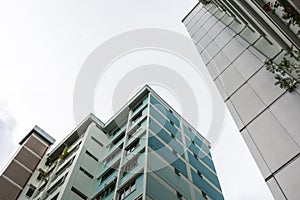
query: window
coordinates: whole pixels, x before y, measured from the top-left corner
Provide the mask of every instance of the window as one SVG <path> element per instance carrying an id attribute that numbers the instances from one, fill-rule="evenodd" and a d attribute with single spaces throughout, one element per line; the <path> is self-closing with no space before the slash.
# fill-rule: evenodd
<path id="1" fill-rule="evenodd" d="M 53 164 L 52 159 L 49 158 L 51 157 L 48 157 L 45 164 L 47 166 L 51 166 L 52 162 Z"/>
<path id="2" fill-rule="evenodd" d="M 93 175 L 92 175 L 84 169 L 81 167 L 79 168 L 80 170 L 81 171 L 87 176 L 92 179 L 93 179 Z"/>
<path id="3" fill-rule="evenodd" d="M 59 195 L 59 193 L 57 193 L 54 197 L 49 200 L 57 200 L 57 199 Z"/>
<path id="4" fill-rule="evenodd" d="M 74 187 L 72 187 L 71 190 L 73 192 L 80 197 L 85 200 L 87 199 L 87 196 L 85 195 L 77 189 Z"/>
<path id="5" fill-rule="evenodd" d="M 44 190 L 48 181 L 46 181 L 43 183 L 44 184 L 40 186 L 38 190 L 40 192 Z"/>
<path id="6" fill-rule="evenodd" d="M 171 125 L 174 126 L 175 126 L 174 122 L 170 120 Z"/>
<path id="7" fill-rule="evenodd" d="M 132 119 L 132 122 L 131 123 L 133 124 L 140 119 L 141 116 L 142 118 L 142 111 L 139 112 L 139 113 L 135 115 Z"/>
<path id="8" fill-rule="evenodd" d="M 179 176 L 180 176 L 180 173 L 178 169 L 174 168 L 175 173 Z"/>
<path id="9" fill-rule="evenodd" d="M 209 199 L 207 197 L 207 194 L 206 193 L 202 191 L 202 195 L 205 199 Z"/>
<path id="10" fill-rule="evenodd" d="M 57 176 L 59 176 L 61 174 L 72 164 L 75 157 L 75 156 L 71 159 L 64 165 L 54 174 Z"/>
<path id="11" fill-rule="evenodd" d="M 140 101 L 132 110 L 132 112 L 135 112 L 141 105 L 142 107 L 143 101 Z"/>
<path id="12" fill-rule="evenodd" d="M 103 147 L 103 144 L 98 140 L 94 137 L 92 135 L 91 139 L 96 142 L 99 146 Z"/>
<path id="13" fill-rule="evenodd" d="M 80 147 L 81 141 L 77 144 L 77 145 L 68 152 L 68 156 L 66 157 L 65 158 L 65 159 L 74 152 Z"/>
<path id="14" fill-rule="evenodd" d="M 144 195 L 140 195 L 140 196 L 134 199 L 135 200 L 142 200 L 143 196 Z M 147 200 L 147 197 L 146 198 Z"/>
<path id="15" fill-rule="evenodd" d="M 88 151 L 86 149 L 86 154 L 98 162 L 98 158 L 97 158 Z"/>
<path id="16" fill-rule="evenodd" d="M 47 191 L 47 192 L 49 195 L 54 192 L 57 188 L 63 184 L 68 173 L 65 174 L 65 175 L 50 187 Z"/>
<path id="17" fill-rule="evenodd" d="M 202 179 L 203 177 L 201 172 L 197 170 L 197 173 Z"/>
<path id="18" fill-rule="evenodd" d="M 49 175 L 52 173 L 55 168 L 55 167 L 54 165 L 51 169 L 46 172 L 40 168 L 39 170 L 40 172 L 37 178 L 37 180 L 41 181 L 40 180 L 45 176 L 45 173 Z"/>
<path id="19" fill-rule="evenodd" d="M 34 186 L 30 185 L 28 190 L 26 194 L 26 197 L 30 198 L 33 194 L 36 188 Z"/>
<path id="20" fill-rule="evenodd" d="M 135 150 L 139 145 L 139 139 L 137 140 L 130 145 L 130 146 L 125 149 L 126 151 L 126 155 L 127 155 Z"/>
<path id="21" fill-rule="evenodd" d="M 182 200 L 182 196 L 183 197 L 181 193 L 177 191 L 176 190 L 177 198 L 181 200 Z"/>
<path id="22" fill-rule="evenodd" d="M 105 162 L 108 163 L 120 154 L 121 150 L 122 150 L 123 144 L 117 148 L 116 151 L 115 151 L 106 158 Z"/>
<path id="23" fill-rule="evenodd" d="M 122 168 L 122 172 L 124 172 L 123 176 L 124 176 L 129 172 L 135 167 L 137 166 L 138 160 L 138 156 L 136 156 L 134 157 L 125 164 Z"/>
<path id="24" fill-rule="evenodd" d="M 120 129 L 118 126 L 111 134 L 113 137 Z"/>
<path id="25" fill-rule="evenodd" d="M 116 171 L 117 167 L 118 166 L 112 166 L 114 167 L 110 168 L 109 169 L 103 176 L 102 174 L 101 183 L 104 181 Z"/>
<path id="26" fill-rule="evenodd" d="M 36 177 L 38 178 L 36 179 L 40 181 L 43 177 L 43 173 L 39 173 L 38 177 Z"/>
<path id="27" fill-rule="evenodd" d="M 198 157 L 194 152 L 193 155 L 197 160 L 198 158 Z"/>
<path id="28" fill-rule="evenodd" d="M 136 189 L 136 185 L 135 180 L 132 182 L 123 189 L 120 191 L 120 195 L 119 200 L 123 200 L 124 199 Z"/>
<path id="29" fill-rule="evenodd" d="M 129 138 L 130 138 L 139 131 L 144 127 L 142 127 L 139 125 L 141 124 L 137 125 L 132 129 L 128 132 Z"/>
<path id="30" fill-rule="evenodd" d="M 109 147 L 110 149 L 116 145 L 117 143 L 123 139 L 124 139 L 125 133 L 125 131 L 123 131 L 117 138 L 113 140 Z"/>
<path id="31" fill-rule="evenodd" d="M 174 153 L 176 157 L 177 155 L 177 151 L 173 149 L 172 148 L 173 155 Z"/>
<path id="32" fill-rule="evenodd" d="M 106 197 L 110 195 L 110 193 L 114 191 L 115 189 L 115 182 L 112 183 L 112 184 L 107 187 L 106 188 L 104 191 L 99 194 L 96 198 L 96 200 L 102 200 L 106 198 Z"/>

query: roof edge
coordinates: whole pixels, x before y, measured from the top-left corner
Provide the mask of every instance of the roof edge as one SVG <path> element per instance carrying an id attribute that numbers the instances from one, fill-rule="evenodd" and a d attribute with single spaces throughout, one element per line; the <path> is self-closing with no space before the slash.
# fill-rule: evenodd
<path id="1" fill-rule="evenodd" d="M 197 2 L 195 6 L 189 11 L 181 21 L 182 23 L 193 11 L 200 3 L 201 2 Z"/>
<path id="2" fill-rule="evenodd" d="M 56 140 L 43 130 L 38 126 L 36 124 L 33 129 L 19 142 L 20 145 L 24 144 L 24 143 L 28 138 L 29 137 L 34 133 L 36 133 L 41 137 L 48 143 L 51 145 L 54 144 L 54 143 Z"/>

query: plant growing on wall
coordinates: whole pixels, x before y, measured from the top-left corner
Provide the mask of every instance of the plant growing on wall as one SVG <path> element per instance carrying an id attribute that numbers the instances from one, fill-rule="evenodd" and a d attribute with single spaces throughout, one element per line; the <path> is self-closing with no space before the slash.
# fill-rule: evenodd
<path id="1" fill-rule="evenodd" d="M 200 0 L 198 1 L 204 5 L 208 5 L 207 4 L 211 3 L 211 0 Z"/>
<path id="2" fill-rule="evenodd" d="M 66 147 L 61 154 L 60 157 L 61 159 L 65 159 L 69 154 L 68 150 L 67 149 Z"/>
<path id="3" fill-rule="evenodd" d="M 292 25 L 296 25 L 300 26 L 300 15 L 294 7 L 286 0 L 277 0 L 273 3 L 267 2 L 269 3 L 264 4 L 263 9 L 267 12 L 271 12 L 271 10 L 274 14 L 276 10 L 281 7 L 282 9 L 283 7 L 282 19 L 287 20 L 287 22 L 288 26 Z M 300 33 L 299 31 L 298 34 Z"/>
<path id="4" fill-rule="evenodd" d="M 281 86 L 279 87 L 288 91 L 292 91 L 296 86 L 296 85 L 300 79 L 300 52 L 299 50 L 295 50 L 291 47 L 287 49 L 287 50 L 281 61 L 278 65 L 274 63 L 272 59 L 270 59 L 265 62 L 265 66 L 267 70 L 274 74 L 275 74 L 275 78 L 276 80 L 275 85 Z"/>
<path id="5" fill-rule="evenodd" d="M 49 174 L 49 173 L 45 171 L 41 168 L 39 168 L 40 173 L 39 174 L 37 178 L 37 180 L 46 180 L 48 178 Z"/>

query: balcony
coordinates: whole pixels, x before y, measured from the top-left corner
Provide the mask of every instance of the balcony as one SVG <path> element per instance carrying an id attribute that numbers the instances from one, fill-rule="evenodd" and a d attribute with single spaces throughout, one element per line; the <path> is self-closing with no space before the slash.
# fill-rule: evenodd
<path id="1" fill-rule="evenodd" d="M 130 134 L 130 135 L 126 144 L 126 146 L 130 145 L 136 138 L 141 138 L 141 137 L 145 132 L 145 130 L 146 132 L 145 127 L 139 127 L 139 128 L 128 134 Z"/>
<path id="2" fill-rule="evenodd" d="M 138 166 L 137 166 L 130 172 L 126 173 L 126 175 L 121 178 L 119 185 L 123 185 L 124 184 L 130 180 L 138 173 L 143 173 L 144 167 L 143 168 L 142 164 L 138 164 Z"/>
<path id="3" fill-rule="evenodd" d="M 123 150 L 122 149 L 124 141 L 124 139 L 122 139 L 117 143 L 115 144 L 117 145 L 115 145 L 108 150 L 107 155 L 103 160 L 106 160 L 113 152 L 117 151 L 117 149 Z"/>
<path id="4" fill-rule="evenodd" d="M 117 163 L 120 161 L 121 157 L 121 151 L 119 154 L 110 161 L 107 163 L 103 164 L 100 174 L 101 175 L 106 171 L 113 166 L 118 165 Z M 115 167 L 118 168 L 118 167 L 119 166 Z"/>
<path id="5" fill-rule="evenodd" d="M 114 192 L 111 192 L 109 195 L 104 198 L 104 200 L 112 200 L 114 197 Z"/>
<path id="6" fill-rule="evenodd" d="M 138 154 L 144 154 L 140 152 L 145 148 L 145 142 L 143 142 L 139 141 L 143 144 L 139 144 L 134 151 L 128 153 L 124 159 L 123 163 L 125 163 L 132 159 L 132 158 Z"/>
<path id="7" fill-rule="evenodd" d="M 126 126 L 123 127 L 113 135 L 110 139 L 110 141 L 114 141 L 119 135 L 120 137 L 120 134 L 126 130 Z"/>
<path id="8" fill-rule="evenodd" d="M 135 115 L 143 109 L 147 107 L 146 106 L 148 103 L 147 99 L 145 99 L 142 104 L 135 109 L 133 110 L 132 115 L 133 117 Z"/>
<path id="9" fill-rule="evenodd" d="M 115 169 L 117 170 L 113 173 L 102 182 L 99 184 L 98 191 L 101 191 L 102 190 L 113 181 L 116 181 L 118 174 L 118 169 Z"/>

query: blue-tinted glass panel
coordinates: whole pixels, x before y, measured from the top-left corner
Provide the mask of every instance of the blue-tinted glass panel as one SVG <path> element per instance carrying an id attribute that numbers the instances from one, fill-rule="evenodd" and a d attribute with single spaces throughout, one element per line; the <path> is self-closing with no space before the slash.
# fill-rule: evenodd
<path id="1" fill-rule="evenodd" d="M 163 145 L 153 134 L 149 135 L 149 147 L 150 147 L 155 151 L 163 158 L 174 167 L 179 170 L 181 174 L 182 174 L 186 177 L 188 177 L 187 175 L 187 171 L 186 164 L 179 158 L 168 148 Z"/>
<path id="2" fill-rule="evenodd" d="M 177 160 L 176 160 L 172 163 L 170 164 L 173 166 L 177 169 L 186 177 L 188 177 L 187 173 L 186 164 L 182 160 L 178 158 Z"/>
<path id="3" fill-rule="evenodd" d="M 211 199 L 218 200 L 224 200 L 224 199 L 221 193 L 220 193 L 214 188 L 210 185 L 202 178 L 193 170 L 191 170 L 193 183 L 200 189 L 206 193 Z"/>
<path id="4" fill-rule="evenodd" d="M 202 163 L 198 160 L 191 154 L 188 151 L 188 155 L 189 159 L 191 165 L 200 172 L 209 180 L 217 187 L 220 189 L 221 189 L 217 176 L 213 173 Z"/>
<path id="5" fill-rule="evenodd" d="M 164 125 L 167 130 L 175 135 L 177 139 L 178 138 L 181 142 L 182 141 L 181 134 L 178 129 L 173 126 L 169 121 L 166 121 L 165 125 Z"/>
<path id="6" fill-rule="evenodd" d="M 184 125 L 183 124 L 183 128 L 186 135 L 192 140 L 194 140 L 195 135 Z"/>
<path id="7" fill-rule="evenodd" d="M 147 182 L 146 191 L 147 197 L 148 195 L 151 199 L 164 200 L 170 199 L 175 199 L 177 198 L 174 192 L 175 191 L 170 191 L 167 187 L 151 175 L 151 173 L 149 173 L 146 180 Z"/>
<path id="8" fill-rule="evenodd" d="M 158 155 L 151 154 L 150 162 L 148 162 L 148 166 L 152 171 L 154 173 L 157 175 L 169 185 L 178 191 L 180 191 L 187 199 L 191 199 L 190 188 L 189 181 L 188 181 L 182 176 L 178 176 L 174 171 L 173 167 L 167 166 L 161 168 L 160 166 L 158 169 L 157 164 L 160 163 L 161 165 L 162 161 Z"/>
<path id="9" fill-rule="evenodd" d="M 195 194 L 196 200 L 207 200 L 207 198 L 204 198 L 202 194 L 203 193 L 201 193 L 197 190 L 195 188 Z"/>
<path id="10" fill-rule="evenodd" d="M 165 118 L 156 110 L 151 106 L 150 109 L 150 115 L 153 117 L 162 125 L 171 133 L 178 139 L 181 141 L 182 141 L 181 134 L 177 128 L 176 128 Z"/>
<path id="11" fill-rule="evenodd" d="M 210 151 L 209 147 L 196 136 L 194 139 L 195 143 L 206 152 L 209 152 Z"/>
<path id="12" fill-rule="evenodd" d="M 202 141 L 201 139 L 191 131 L 184 125 L 183 124 L 184 131 L 186 135 L 190 138 L 190 140 L 194 141 L 195 143 L 196 144 L 206 152 L 208 152 L 206 153 L 210 152 L 210 150 L 208 146 L 203 142 Z"/>
<path id="13" fill-rule="evenodd" d="M 162 116 L 164 115 L 162 115 L 151 106 L 150 109 L 150 115 L 156 119 L 161 125 L 164 125 L 166 123 L 167 119 Z"/>
<path id="14" fill-rule="evenodd" d="M 156 99 L 152 96 L 151 95 L 150 101 L 152 105 L 153 105 L 163 113 L 167 115 L 165 116 L 172 121 L 174 122 L 174 125 L 175 123 L 177 127 L 180 127 L 180 120 L 176 117 L 175 117 L 173 113 L 172 113 L 167 109 Z"/>
<path id="15" fill-rule="evenodd" d="M 167 117 L 168 118 L 173 122 L 174 122 L 174 124 L 178 127 L 180 127 L 180 120 L 175 117 L 169 110 L 166 111 Z"/>
<path id="16" fill-rule="evenodd" d="M 215 171 L 215 168 L 213 162 L 210 157 L 210 154 L 208 153 L 206 153 L 202 151 L 196 146 L 192 143 L 190 142 L 192 141 L 187 140 L 187 146 L 191 151 L 197 155 L 199 159 L 200 159 L 208 165 L 211 169 Z"/>
<path id="17" fill-rule="evenodd" d="M 165 142 L 180 155 L 182 155 L 184 158 L 184 150 L 181 144 L 172 138 L 172 136 L 166 131 L 157 123 L 153 120 L 151 120 L 149 126 L 150 129 L 155 133 Z"/>

